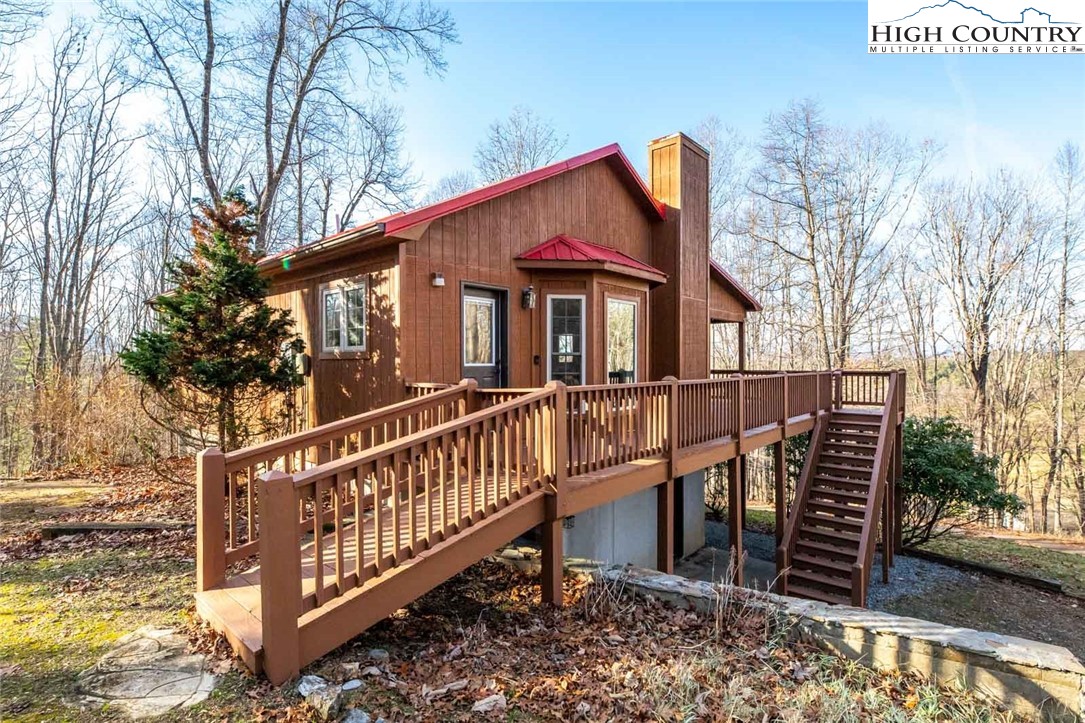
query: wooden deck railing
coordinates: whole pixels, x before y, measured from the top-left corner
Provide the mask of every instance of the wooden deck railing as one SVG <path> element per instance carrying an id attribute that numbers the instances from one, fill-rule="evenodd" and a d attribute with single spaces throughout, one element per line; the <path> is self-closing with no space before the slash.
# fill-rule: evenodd
<path id="1" fill-rule="evenodd" d="M 708 443 L 725 442 L 732 456 L 813 427 L 816 445 L 828 412 L 845 405 L 886 405 L 876 467 L 881 492 L 865 511 L 875 530 L 889 465 L 894 461 L 892 431 L 886 435 L 885 425 L 896 425 L 903 410 L 903 387 L 897 372 L 806 371 L 715 375 L 710 379 L 569 387 L 553 381 L 542 389 L 480 390 L 471 379 L 454 386 L 413 385 L 412 397 L 398 404 L 225 455 L 210 449 L 198 456 L 197 589 L 208 590 L 224 585 L 226 566 L 259 555 L 265 655 L 297 662 L 298 656 L 272 647 L 297 645 L 300 619 L 466 530 L 506 506 L 539 501 L 523 497 L 544 490 L 556 497 L 547 514 L 561 514 L 567 479 L 650 458 L 665 459 L 673 476 L 682 462 L 710 464 L 715 451 Z M 875 539 L 869 538 L 855 570 L 864 592 Z M 806 470 L 795 503 L 802 505 L 811 470 Z"/>
<path id="2" fill-rule="evenodd" d="M 646 383 L 598 385 L 567 387 L 568 473 L 578 475 L 665 453 L 669 448 L 668 419 L 672 386 L 668 381 Z"/>
<path id="3" fill-rule="evenodd" d="M 433 547 L 530 493 L 558 482 L 556 460 L 560 385 L 555 383 L 535 392 L 293 475 L 278 470 L 260 478 L 260 503 L 265 513 L 260 537 L 262 620 L 265 658 L 296 661 L 300 617 Z"/>
<path id="4" fill-rule="evenodd" d="M 460 384 L 433 390 L 426 395 L 225 454 L 214 448 L 202 451 L 197 458 L 197 584 L 199 590 L 212 589 L 223 581 L 226 567 L 259 554 L 259 506 L 257 502 L 256 483 L 260 476 L 273 471 L 289 474 L 310 469 L 327 462 L 386 443 L 462 416 L 470 411 L 476 384 L 472 379 Z"/>

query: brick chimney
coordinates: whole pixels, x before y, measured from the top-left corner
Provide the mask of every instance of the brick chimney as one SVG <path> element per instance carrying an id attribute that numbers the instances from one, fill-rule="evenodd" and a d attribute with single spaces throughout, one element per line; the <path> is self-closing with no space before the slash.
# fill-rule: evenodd
<path id="1" fill-rule="evenodd" d="M 653 237 L 653 265 L 668 274 L 668 282 L 650 292 L 651 324 L 651 377 L 658 379 L 671 374 L 681 379 L 707 378 L 709 371 L 709 207 L 708 199 L 709 155 L 706 149 L 681 132 L 650 141 L 648 174 L 650 191 L 666 205 L 666 221 L 658 226 Z"/>

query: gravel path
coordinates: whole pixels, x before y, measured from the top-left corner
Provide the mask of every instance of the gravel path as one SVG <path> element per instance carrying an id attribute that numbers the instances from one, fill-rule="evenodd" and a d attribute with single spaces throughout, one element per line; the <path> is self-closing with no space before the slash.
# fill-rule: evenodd
<path id="1" fill-rule="evenodd" d="M 882 610 L 891 602 L 903 596 L 922 594 L 944 585 L 966 584 L 970 578 L 968 574 L 954 568 L 921 559 L 898 555 L 890 572 L 890 584 L 883 584 L 880 571 L 881 559 L 880 554 L 876 554 L 871 579 L 868 602 L 871 609 Z M 749 556 L 771 562 L 775 562 L 775 540 L 773 536 L 746 530 L 743 533 L 743 549 Z M 706 521 L 706 545 L 727 550 L 729 532 L 727 523 Z"/>

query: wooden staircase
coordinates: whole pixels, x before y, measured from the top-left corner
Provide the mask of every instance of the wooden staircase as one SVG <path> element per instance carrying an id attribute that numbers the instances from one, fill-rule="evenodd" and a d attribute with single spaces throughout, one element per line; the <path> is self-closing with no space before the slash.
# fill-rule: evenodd
<path id="1" fill-rule="evenodd" d="M 895 376 L 890 379 L 884 407 L 877 410 L 856 410 L 837 408 L 820 416 L 814 428 L 803 471 L 777 556 L 781 593 L 829 603 L 865 606 L 873 553 L 880 531 L 884 550 L 883 568 L 891 564 L 890 511 L 893 495 L 887 489 L 896 471 L 891 464 L 896 455 L 896 431 L 898 419 L 898 388 Z"/>

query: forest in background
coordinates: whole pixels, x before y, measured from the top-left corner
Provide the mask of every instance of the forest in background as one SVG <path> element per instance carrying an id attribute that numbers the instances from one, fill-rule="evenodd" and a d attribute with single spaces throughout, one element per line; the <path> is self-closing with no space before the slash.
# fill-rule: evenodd
<path id="1" fill-rule="evenodd" d="M 116 353 L 153 320 L 145 302 L 164 290 L 168 260 L 187 254 L 193 197 L 215 200 L 241 186 L 258 206 L 256 252 L 274 252 L 364 221 L 372 214 L 429 202 L 553 161 L 565 147 L 560 125 L 521 106 L 488 128 L 475 153 L 475 168 L 424 184 L 407 162 L 402 119 L 391 99 L 408 62 L 441 72 L 444 48 L 457 37 L 448 12 L 410 2 L 300 4 L 287 2 L 242 19 L 209 2 L 99 2 L 97 17 L 52 18 L 49 51 L 31 76 L 17 72 L 16 59 L 47 22 L 36 4 L 0 0 L 0 472 L 7 477 L 63 466 L 128 463 L 181 450 L 140 412 L 139 388 L 119 371 Z M 910 414 L 952 416 L 971 428 L 979 449 L 1000 459 L 1002 485 L 1029 503 L 1021 524 L 1039 531 L 1081 531 L 1085 513 L 1085 321 L 1082 306 L 1082 236 L 1085 231 L 1085 158 L 1068 142 L 1038 178 L 1003 169 L 985 177 L 939 177 L 940 140 L 905 138 L 885 122 L 840 126 L 829 123 L 817 102 L 799 99 L 782 109 L 768 109 L 760 135 L 745 139 L 712 117 L 688 131 L 711 151 L 712 252 L 766 307 L 748 326 L 751 368 L 900 367 L 908 370 Z M 718 338 L 713 366 L 733 366 L 734 339 Z M 156 103 L 140 122 L 131 120 L 133 104 Z"/>

